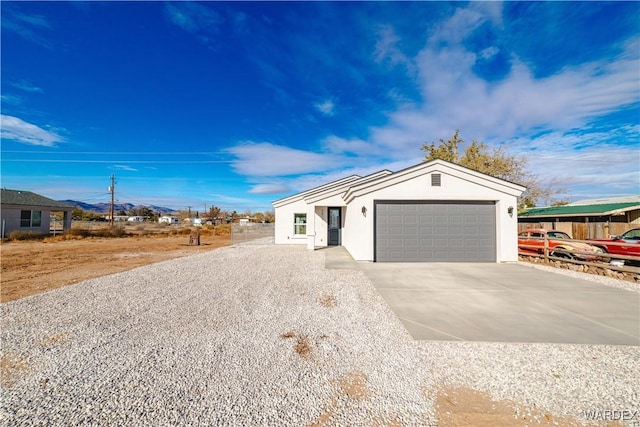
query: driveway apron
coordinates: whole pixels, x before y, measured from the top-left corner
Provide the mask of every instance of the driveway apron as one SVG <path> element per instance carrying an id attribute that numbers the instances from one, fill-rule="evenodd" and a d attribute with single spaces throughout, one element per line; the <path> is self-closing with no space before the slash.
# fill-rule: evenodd
<path id="1" fill-rule="evenodd" d="M 327 268 L 355 266 L 363 271 L 415 340 L 473 341 L 628 345 L 640 346 L 640 293 L 517 264 L 475 263 L 394 263 L 348 262 L 348 253 L 342 248 L 332 248 L 327 256 Z"/>

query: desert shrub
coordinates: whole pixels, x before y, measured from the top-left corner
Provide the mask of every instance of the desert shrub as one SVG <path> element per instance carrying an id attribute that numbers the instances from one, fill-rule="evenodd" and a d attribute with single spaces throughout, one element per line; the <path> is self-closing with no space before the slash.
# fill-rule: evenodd
<path id="1" fill-rule="evenodd" d="M 107 228 L 94 231 L 92 234 L 93 237 L 108 237 L 106 238 L 112 237 L 116 238 L 119 237 L 123 237 L 127 235 L 127 232 L 124 227 L 115 227 L 111 228 Z"/>
<path id="2" fill-rule="evenodd" d="M 84 228 L 71 228 L 66 234 L 70 237 L 78 237 L 82 238 L 91 236 L 91 230 Z"/>
<path id="3" fill-rule="evenodd" d="M 220 224 L 222 225 L 217 225 L 214 230 L 214 234 L 218 236 L 229 236 L 231 235 L 231 231 L 232 225 L 230 224 Z"/>
<path id="4" fill-rule="evenodd" d="M 9 240 L 37 240 L 43 238 L 43 235 L 39 232 L 28 230 L 13 230 L 8 235 Z"/>
<path id="5" fill-rule="evenodd" d="M 85 228 L 72 228 L 66 235 L 69 240 L 76 238 L 88 238 L 93 237 L 112 238 L 123 237 L 127 235 L 127 233 L 124 227 L 115 227 L 111 228 L 102 228 L 94 230 L 90 230 Z"/>
<path id="6" fill-rule="evenodd" d="M 200 229 L 201 235 L 215 235 L 215 226 L 208 224 L 201 226 Z"/>

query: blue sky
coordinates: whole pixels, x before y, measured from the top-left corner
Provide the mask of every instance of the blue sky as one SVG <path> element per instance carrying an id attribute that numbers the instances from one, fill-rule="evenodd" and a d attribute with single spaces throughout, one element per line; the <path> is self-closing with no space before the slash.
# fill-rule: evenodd
<path id="1" fill-rule="evenodd" d="M 73 199 L 93 203 L 109 201 L 109 175 L 116 174 L 116 198 L 120 201 L 187 209 L 215 205 L 228 210 L 269 211 L 272 200 L 352 174 L 366 174 L 383 169 L 398 170 L 422 161 L 421 144 L 451 137 L 457 128 L 465 140 L 477 139 L 527 157 L 533 174 L 569 189 L 562 197 L 570 200 L 640 194 L 640 2 L 468 2 L 256 2 L 2 2 L 1 88 L 2 130 L 2 187 L 34 191 L 55 199 Z"/>

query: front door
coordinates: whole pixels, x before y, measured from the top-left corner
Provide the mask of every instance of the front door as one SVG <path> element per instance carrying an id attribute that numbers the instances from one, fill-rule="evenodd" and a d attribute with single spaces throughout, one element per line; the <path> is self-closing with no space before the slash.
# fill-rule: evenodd
<path id="1" fill-rule="evenodd" d="M 337 246 L 341 245 L 341 207 L 329 207 L 328 210 L 328 246 Z"/>

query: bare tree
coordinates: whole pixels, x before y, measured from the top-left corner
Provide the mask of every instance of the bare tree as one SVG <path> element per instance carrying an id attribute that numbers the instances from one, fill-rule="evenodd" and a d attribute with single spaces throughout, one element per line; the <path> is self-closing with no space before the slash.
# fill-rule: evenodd
<path id="1" fill-rule="evenodd" d="M 448 140 L 439 139 L 439 143 L 432 142 L 428 144 L 423 144 L 421 150 L 426 152 L 425 161 L 440 159 L 448 161 L 488 175 L 521 185 L 527 188 L 519 200 L 519 207 L 523 208 L 536 206 L 540 202 L 547 204 L 554 202 L 557 196 L 567 190 L 559 186 L 559 182 L 553 180 L 544 184 L 535 173 L 529 171 L 526 157 L 508 153 L 502 148 L 491 148 L 484 143 L 474 139 L 460 155 L 461 147 L 465 141 L 459 137 L 459 130 L 456 130 L 452 138 Z"/>

